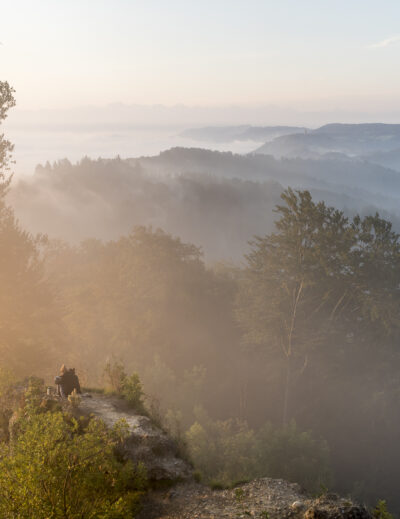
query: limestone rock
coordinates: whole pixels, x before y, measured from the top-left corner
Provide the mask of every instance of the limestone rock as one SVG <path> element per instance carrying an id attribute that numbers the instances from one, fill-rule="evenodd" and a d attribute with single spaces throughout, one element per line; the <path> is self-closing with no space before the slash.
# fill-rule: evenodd
<path id="1" fill-rule="evenodd" d="M 166 481 L 171 482 L 188 479 L 192 476 L 192 470 L 188 463 L 178 457 L 177 448 L 174 441 L 163 431 L 154 425 L 148 417 L 135 414 L 134 410 L 130 409 L 122 400 L 114 397 L 94 394 L 87 395 L 83 394 L 77 413 L 98 416 L 111 428 L 119 419 L 125 419 L 129 427 L 129 437 L 124 443 L 121 452 L 124 457 L 136 463 L 140 461 L 146 466 L 148 478 L 154 482 Z"/>
<path id="2" fill-rule="evenodd" d="M 150 493 L 143 507 L 138 519 L 237 519 L 241 517 L 245 518 L 270 519 L 371 519 L 370 515 L 364 507 L 330 494 L 314 499 L 304 493 L 298 485 L 280 479 L 260 478 L 234 489 L 221 490 L 217 491 L 193 482 L 180 484 L 175 487 L 172 494 L 158 491 Z M 236 498 L 239 487 L 241 499 Z"/>

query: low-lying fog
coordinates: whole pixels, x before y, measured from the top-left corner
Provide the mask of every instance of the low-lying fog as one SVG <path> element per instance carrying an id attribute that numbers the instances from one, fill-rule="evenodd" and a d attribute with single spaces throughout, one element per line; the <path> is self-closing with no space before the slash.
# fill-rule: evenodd
<path id="1" fill-rule="evenodd" d="M 33 131 L 18 127 L 10 127 L 7 131 L 8 138 L 15 143 L 14 157 L 16 161 L 15 170 L 17 175 L 29 175 L 33 173 L 37 164 L 56 161 L 66 157 L 73 162 L 80 160 L 84 155 L 93 158 L 112 158 L 118 155 L 122 158 L 153 155 L 176 146 L 196 147 L 200 144 L 196 141 L 180 135 L 184 127 L 150 127 L 114 128 L 99 128 L 95 130 L 83 127 L 75 129 L 61 128 L 40 129 Z M 260 141 L 245 141 L 221 142 L 205 141 L 201 144 L 207 149 L 222 151 L 232 151 L 236 153 L 248 153 L 260 145 Z"/>
<path id="2" fill-rule="evenodd" d="M 176 146 L 197 147 L 220 151 L 230 151 L 241 154 L 252 152 L 278 135 L 272 133 L 265 135 L 250 131 L 247 138 L 240 134 L 243 128 L 283 128 L 314 129 L 331 122 L 339 121 L 350 123 L 377 121 L 388 123 L 399 121 L 399 113 L 395 112 L 377 114 L 358 112 L 300 112 L 292 109 L 272 106 L 239 106 L 193 107 L 181 105 L 168 107 L 160 105 L 149 106 L 115 104 L 99 107 L 93 106 L 72 108 L 63 110 L 48 110 L 26 111 L 17 108 L 12 111 L 3 125 L 5 135 L 15 144 L 14 157 L 16 161 L 15 174 L 31 175 L 37 165 L 66 158 L 74 162 L 85 156 L 92 158 L 112 158 L 118 155 L 123 158 L 153 155 Z M 287 131 L 280 135 L 292 134 Z"/>

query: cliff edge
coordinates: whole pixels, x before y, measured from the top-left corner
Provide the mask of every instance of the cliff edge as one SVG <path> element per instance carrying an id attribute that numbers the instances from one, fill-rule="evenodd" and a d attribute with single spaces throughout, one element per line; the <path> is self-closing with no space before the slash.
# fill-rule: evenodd
<path id="1" fill-rule="evenodd" d="M 98 394 L 85 394 L 78 408 L 80 414 L 93 415 L 102 419 L 110 427 L 123 417 L 128 423 L 130 434 L 123 448 L 123 455 L 135 463 L 142 461 L 147 468 L 149 478 L 155 489 L 149 491 L 143 503 L 143 507 L 138 519 L 233 519 L 248 518 L 271 519 L 371 519 L 371 515 L 365 507 L 330 492 L 316 498 L 308 495 L 296 484 L 279 479 L 263 478 L 255 480 L 232 489 L 215 490 L 194 481 L 191 466 L 180 458 L 175 444 L 167 434 L 152 423 L 148 417 L 139 415 L 129 408 L 123 400 L 115 397 Z M 169 489 L 160 489 L 159 482 L 169 482 Z"/>
<path id="2" fill-rule="evenodd" d="M 148 477 L 151 483 L 166 482 L 170 483 L 190 479 L 192 475 L 192 469 L 190 465 L 179 457 L 176 444 L 166 433 L 152 423 L 148 417 L 139 415 L 127 405 L 125 401 L 116 397 L 93 393 L 82 395 L 77 414 L 93 415 L 103 420 L 106 425 L 112 427 L 119 419 L 124 419 L 129 426 L 129 435 L 121 450 L 121 455 L 135 463 L 142 462 L 146 467 Z"/>
<path id="3" fill-rule="evenodd" d="M 229 490 L 213 490 L 197 483 L 181 483 L 166 492 L 156 491 L 149 493 L 138 519 L 283 519 L 371 519 L 371 515 L 365 507 L 358 505 L 347 499 L 341 498 L 335 494 L 326 494 L 317 498 L 312 498 L 304 493 L 297 484 L 293 484 L 283 480 L 266 478 L 261 478 Z"/>

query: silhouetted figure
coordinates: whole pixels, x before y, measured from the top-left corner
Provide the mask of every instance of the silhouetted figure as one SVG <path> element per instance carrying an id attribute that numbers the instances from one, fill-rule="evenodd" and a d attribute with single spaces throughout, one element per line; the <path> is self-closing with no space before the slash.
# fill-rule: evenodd
<path id="1" fill-rule="evenodd" d="M 57 384 L 58 388 L 57 392 L 60 397 L 67 398 L 71 394 L 74 388 L 79 395 L 81 391 L 79 380 L 74 368 L 67 369 L 65 365 L 62 365 L 60 371 L 60 375 L 55 378 L 55 384 Z"/>

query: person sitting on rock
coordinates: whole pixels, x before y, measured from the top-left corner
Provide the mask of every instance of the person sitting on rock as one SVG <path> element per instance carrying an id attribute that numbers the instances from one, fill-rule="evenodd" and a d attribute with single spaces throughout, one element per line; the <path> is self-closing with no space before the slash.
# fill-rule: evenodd
<path id="1" fill-rule="evenodd" d="M 74 368 L 69 369 L 63 364 L 60 369 L 60 375 L 55 378 L 55 382 L 59 388 L 57 392 L 62 398 L 66 398 L 73 392 L 74 388 L 79 395 L 81 392 L 80 384 Z"/>
<path id="2" fill-rule="evenodd" d="M 57 395 L 59 396 L 63 396 L 61 386 L 61 384 L 63 380 L 63 378 L 67 371 L 68 371 L 65 365 L 64 363 L 60 368 L 59 375 L 55 377 L 54 383 L 56 384 L 57 388 Z"/>

